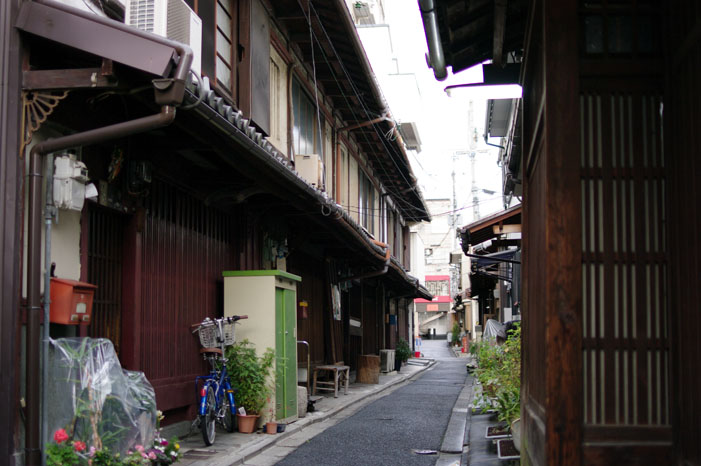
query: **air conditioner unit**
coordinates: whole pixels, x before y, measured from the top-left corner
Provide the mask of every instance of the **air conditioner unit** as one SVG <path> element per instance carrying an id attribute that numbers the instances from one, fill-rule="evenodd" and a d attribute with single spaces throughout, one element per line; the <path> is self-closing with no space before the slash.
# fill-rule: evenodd
<path id="1" fill-rule="evenodd" d="M 323 189 L 323 165 L 318 155 L 316 154 L 299 154 L 295 156 L 295 168 L 301 177 L 311 184 L 319 189 Z"/>
<path id="2" fill-rule="evenodd" d="M 126 0 L 125 23 L 136 28 L 188 45 L 193 51 L 193 61 L 191 67 L 196 73 L 201 74 L 202 39 L 202 21 L 183 0 Z"/>
<path id="3" fill-rule="evenodd" d="M 395 349 L 384 349 L 380 351 L 380 368 L 381 372 L 391 372 L 395 370 Z"/>

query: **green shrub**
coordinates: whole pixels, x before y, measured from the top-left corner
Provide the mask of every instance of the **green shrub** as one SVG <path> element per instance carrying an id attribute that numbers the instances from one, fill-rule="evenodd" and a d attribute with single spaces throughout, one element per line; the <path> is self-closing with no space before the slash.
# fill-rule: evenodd
<path id="1" fill-rule="evenodd" d="M 460 336 L 461 330 L 459 325 L 456 321 L 452 326 L 451 333 L 451 343 L 454 345 L 458 345 L 460 341 Z"/>
<path id="2" fill-rule="evenodd" d="M 474 372 L 483 388 L 482 398 L 482 406 L 493 406 L 497 409 L 499 420 L 509 424 L 520 416 L 520 387 L 521 365 L 521 330 L 519 326 L 517 329 L 510 332 L 506 341 L 503 345 L 498 345 L 492 342 L 485 341 L 471 346 L 471 352 L 477 356 L 479 368 Z"/>
<path id="3" fill-rule="evenodd" d="M 403 363 L 407 361 L 411 355 L 411 349 L 407 341 L 403 338 L 399 338 L 396 346 L 395 353 L 395 358 Z"/>
<path id="4" fill-rule="evenodd" d="M 231 346 L 226 349 L 227 367 L 233 387 L 237 390 L 235 397 L 236 404 L 245 408 L 247 414 L 260 414 L 272 389 L 271 382 L 269 378 L 274 361 L 275 354 L 273 348 L 267 348 L 261 357 L 257 356 L 255 347 L 246 339 Z"/>

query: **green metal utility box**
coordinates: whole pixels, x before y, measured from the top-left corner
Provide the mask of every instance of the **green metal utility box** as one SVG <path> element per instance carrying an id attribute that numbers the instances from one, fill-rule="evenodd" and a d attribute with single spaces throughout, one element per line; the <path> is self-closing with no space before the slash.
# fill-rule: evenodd
<path id="1" fill-rule="evenodd" d="M 223 271 L 224 283 L 224 316 L 248 315 L 248 320 L 240 321 L 235 330 L 236 342 L 247 338 L 254 345 L 259 356 L 269 347 L 275 349 L 275 417 L 278 422 L 289 422 L 297 418 L 297 347 L 296 315 L 297 301 L 296 295 L 297 283 L 301 281 L 301 277 L 279 270 L 254 270 L 250 271 Z"/>

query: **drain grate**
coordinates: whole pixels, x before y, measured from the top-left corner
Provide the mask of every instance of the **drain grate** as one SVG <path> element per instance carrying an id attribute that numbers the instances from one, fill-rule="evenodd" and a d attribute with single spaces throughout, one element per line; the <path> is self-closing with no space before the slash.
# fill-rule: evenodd
<path id="1" fill-rule="evenodd" d="M 195 449 L 186 451 L 182 458 L 184 459 L 201 460 L 208 459 L 216 455 L 220 451 L 212 450 L 202 450 Z"/>

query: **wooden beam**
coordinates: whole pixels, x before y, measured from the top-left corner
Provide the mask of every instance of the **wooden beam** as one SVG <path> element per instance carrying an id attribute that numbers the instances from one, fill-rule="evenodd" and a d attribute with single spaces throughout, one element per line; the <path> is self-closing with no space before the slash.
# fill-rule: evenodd
<path id="1" fill-rule="evenodd" d="M 44 70 L 26 71 L 23 72 L 23 89 L 28 90 L 52 90 L 67 89 L 92 88 L 96 89 L 117 87 L 118 83 L 113 74 L 103 74 L 102 68 L 86 68 L 84 69 Z"/>
<path id="2" fill-rule="evenodd" d="M 510 224 L 504 225 L 501 224 L 492 226 L 494 235 L 495 234 L 518 233 L 522 232 L 521 224 Z"/>
<path id="3" fill-rule="evenodd" d="M 505 32 L 506 10 L 507 0 L 495 0 L 494 5 L 494 22 L 493 45 L 493 55 L 492 60 L 494 65 L 499 66 L 503 66 L 503 49 Z"/>

